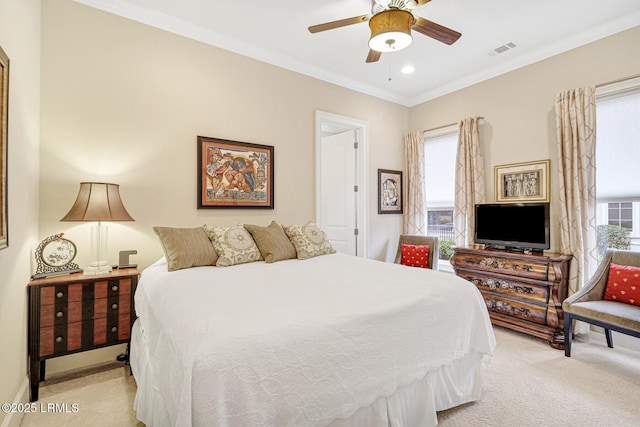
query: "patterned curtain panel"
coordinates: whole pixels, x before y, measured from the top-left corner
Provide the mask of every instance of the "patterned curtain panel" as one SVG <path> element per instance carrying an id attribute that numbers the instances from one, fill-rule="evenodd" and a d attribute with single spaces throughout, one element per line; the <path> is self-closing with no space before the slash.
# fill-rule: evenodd
<path id="1" fill-rule="evenodd" d="M 595 271 L 598 265 L 597 250 L 596 205 L 596 169 L 595 165 L 596 143 L 596 121 L 595 88 L 589 87 L 558 93 L 555 98 L 556 128 L 559 165 L 559 181 L 561 213 L 560 224 L 560 234 L 561 252 L 573 255 L 569 278 L 569 295 L 574 294 Z"/>
<path id="2" fill-rule="evenodd" d="M 426 215 L 425 204 L 424 181 L 424 131 L 414 131 L 404 135 L 404 139 L 406 159 L 406 187 L 407 187 L 403 219 L 403 224 L 404 234 L 424 235 L 426 231 L 425 222 Z"/>
<path id="3" fill-rule="evenodd" d="M 457 246 L 468 246 L 474 239 L 475 204 L 485 203 L 484 164 L 479 135 L 479 117 L 470 117 L 459 122 L 459 135 L 456 159 L 455 190 L 454 222 L 455 234 L 455 242 Z"/>

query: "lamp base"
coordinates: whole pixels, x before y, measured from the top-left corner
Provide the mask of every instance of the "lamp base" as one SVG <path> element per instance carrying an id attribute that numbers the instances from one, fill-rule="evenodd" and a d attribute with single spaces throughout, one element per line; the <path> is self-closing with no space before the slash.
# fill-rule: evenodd
<path id="1" fill-rule="evenodd" d="M 109 265 L 103 265 L 99 266 L 93 266 L 85 267 L 83 271 L 85 275 L 97 275 L 109 273 L 112 271 L 112 267 Z"/>
<path id="2" fill-rule="evenodd" d="M 112 268 L 107 259 L 107 253 L 108 231 L 107 226 L 99 222 L 91 227 L 91 257 L 92 261 L 90 262 L 88 267 L 84 269 L 84 275 L 93 275 L 106 274 L 111 272 Z"/>

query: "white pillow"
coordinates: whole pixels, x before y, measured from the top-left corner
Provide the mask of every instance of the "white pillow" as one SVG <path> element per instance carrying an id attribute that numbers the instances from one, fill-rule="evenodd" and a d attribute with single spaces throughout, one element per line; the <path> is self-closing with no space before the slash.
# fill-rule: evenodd
<path id="1" fill-rule="evenodd" d="M 205 229 L 218 255 L 216 266 L 221 267 L 253 262 L 264 260 L 257 246 L 250 233 L 241 225 L 226 227 L 210 227 L 205 225 Z"/>
<path id="2" fill-rule="evenodd" d="M 314 222 L 310 221 L 302 225 L 282 225 L 285 232 L 296 249 L 298 259 L 302 260 L 322 255 L 335 253 L 336 252 L 327 239 L 325 234 Z"/>

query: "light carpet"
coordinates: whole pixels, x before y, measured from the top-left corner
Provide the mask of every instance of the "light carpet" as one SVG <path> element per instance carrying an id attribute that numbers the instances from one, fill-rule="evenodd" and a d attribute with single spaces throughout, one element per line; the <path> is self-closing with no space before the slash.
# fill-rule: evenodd
<path id="1" fill-rule="evenodd" d="M 640 425 L 640 352 L 617 346 L 610 350 L 603 341 L 596 339 L 574 339 L 571 358 L 564 357 L 564 351 L 552 349 L 547 342 L 495 327 L 497 347 L 493 358 L 487 366 L 484 374 L 481 400 L 438 413 L 439 427 L 459 426 L 566 426 L 630 427 Z"/>
<path id="2" fill-rule="evenodd" d="M 575 339 L 571 358 L 566 358 L 563 351 L 553 349 L 544 341 L 494 327 L 498 344 L 494 357 L 485 367 L 482 399 L 478 401 L 438 413 L 441 427 L 466 426 L 613 426 L 620 427 L 640 425 L 640 352 L 618 346 L 608 350 L 605 343 L 597 339 L 585 340 Z M 115 363 L 46 380 L 41 386 L 39 404 L 66 404 L 70 409 L 73 403 L 77 404 L 78 411 L 65 413 L 41 412 L 26 415 L 21 425 L 42 427 L 55 426 L 145 426 L 136 420 L 132 405 L 136 389 L 135 381 L 121 364 Z"/>

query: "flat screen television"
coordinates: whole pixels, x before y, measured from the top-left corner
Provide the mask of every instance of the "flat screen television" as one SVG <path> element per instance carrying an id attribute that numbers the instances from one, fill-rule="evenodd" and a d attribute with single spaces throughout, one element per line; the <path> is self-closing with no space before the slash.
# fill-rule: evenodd
<path id="1" fill-rule="evenodd" d="M 475 209 L 475 243 L 484 244 L 489 247 L 493 247 L 516 250 L 540 252 L 550 248 L 550 236 L 549 203 L 528 203 L 524 204 L 476 204 Z"/>

